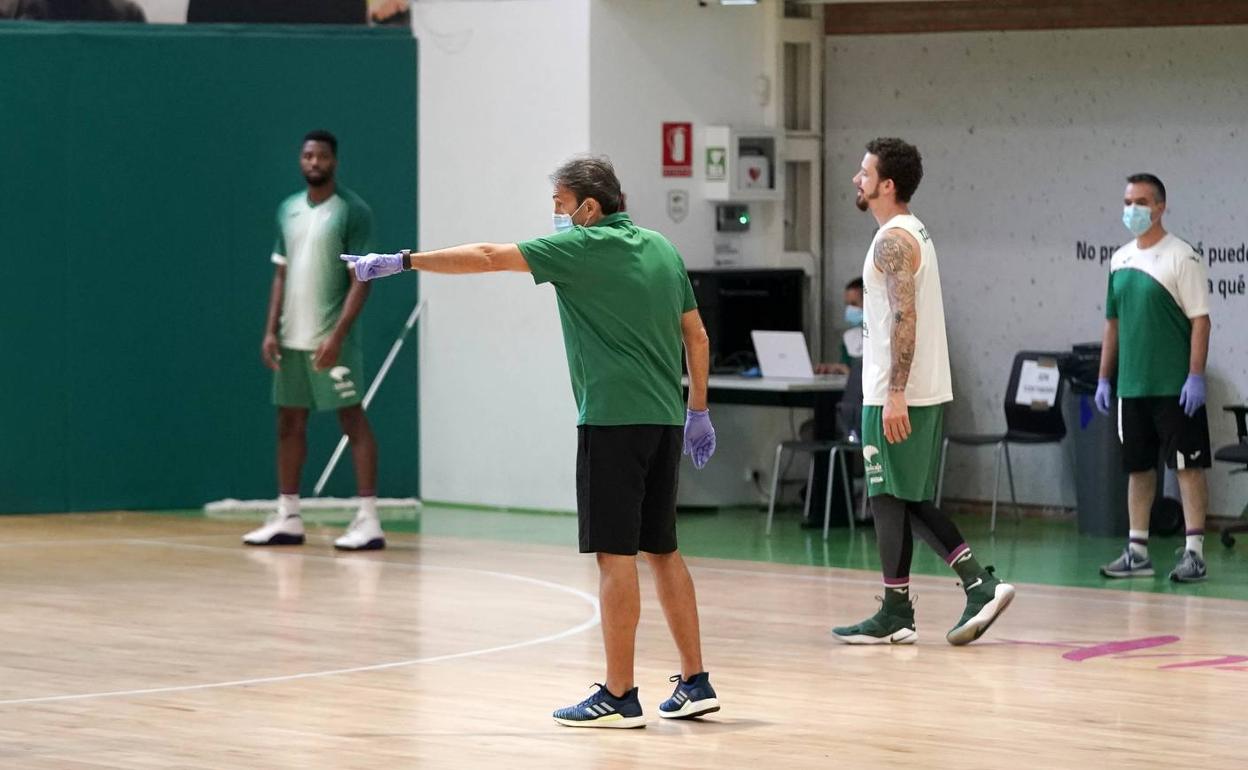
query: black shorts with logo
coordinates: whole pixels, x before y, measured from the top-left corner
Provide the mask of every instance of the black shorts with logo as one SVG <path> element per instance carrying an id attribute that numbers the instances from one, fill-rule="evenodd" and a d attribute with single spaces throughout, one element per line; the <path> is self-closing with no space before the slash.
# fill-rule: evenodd
<path id="1" fill-rule="evenodd" d="M 683 428 L 679 426 L 649 425 L 603 426 L 582 425 L 578 427 L 577 494 L 580 552 L 634 555 L 641 551 L 658 554 L 676 551 L 676 506 L 678 477 L 683 445 Z"/>
<path id="2" fill-rule="evenodd" d="M 1191 418 L 1186 415 L 1177 396 L 1123 398 L 1119 400 L 1119 435 L 1123 449 L 1123 468 L 1128 474 L 1156 469 L 1159 453 L 1163 454 L 1167 468 L 1180 470 L 1211 467 L 1210 441 L 1206 408 L 1202 406 Z"/>

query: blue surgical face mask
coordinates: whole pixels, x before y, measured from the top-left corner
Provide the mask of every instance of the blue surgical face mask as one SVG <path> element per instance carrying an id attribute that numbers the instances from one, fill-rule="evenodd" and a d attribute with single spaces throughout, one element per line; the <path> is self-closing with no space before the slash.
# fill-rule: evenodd
<path id="1" fill-rule="evenodd" d="M 566 232 L 574 227 L 573 218 L 580 210 L 586 201 L 583 201 L 571 215 L 567 214 L 557 213 L 552 213 L 552 224 L 556 233 Z"/>
<path id="2" fill-rule="evenodd" d="M 861 326 L 863 322 L 863 308 L 850 305 L 845 306 L 844 317 L 845 321 L 852 326 Z"/>
<path id="3" fill-rule="evenodd" d="M 1134 236 L 1139 237 L 1149 230 L 1152 225 L 1152 210 L 1148 207 L 1136 204 L 1124 206 L 1122 218 L 1123 224 Z"/>

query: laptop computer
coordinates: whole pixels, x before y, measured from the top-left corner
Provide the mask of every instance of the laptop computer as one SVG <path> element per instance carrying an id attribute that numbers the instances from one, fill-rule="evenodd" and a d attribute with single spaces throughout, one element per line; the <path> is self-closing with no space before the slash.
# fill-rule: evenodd
<path id="1" fill-rule="evenodd" d="M 750 333 L 761 372 L 764 377 L 784 379 L 814 379 L 815 375 L 803 331 L 765 331 L 755 330 Z"/>

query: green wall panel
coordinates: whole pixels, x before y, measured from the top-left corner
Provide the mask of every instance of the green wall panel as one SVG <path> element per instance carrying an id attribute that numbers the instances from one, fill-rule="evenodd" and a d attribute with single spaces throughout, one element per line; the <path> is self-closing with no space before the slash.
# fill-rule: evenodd
<path id="1" fill-rule="evenodd" d="M 375 211 L 377 248 L 416 244 L 416 43 L 404 32 L 347 28 L 111 26 L 0 23 L 0 261 L 0 357 L 5 371 L 0 399 L 0 512 L 192 507 L 222 497 L 266 497 L 274 494 L 274 413 L 269 401 L 270 375 L 257 354 L 267 301 L 275 207 L 284 196 L 303 187 L 297 164 L 299 139 L 309 128 L 326 127 L 340 136 L 340 182 L 360 193 Z M 382 495 L 418 495 L 417 353 L 413 334 L 370 410 L 380 445 Z M 414 280 L 377 283 L 362 318 L 368 374 L 371 378 L 417 299 Z M 309 490 L 339 436 L 335 419 L 326 413 L 313 419 L 304 491 Z M 347 496 L 354 487 L 347 456 L 327 492 Z"/>

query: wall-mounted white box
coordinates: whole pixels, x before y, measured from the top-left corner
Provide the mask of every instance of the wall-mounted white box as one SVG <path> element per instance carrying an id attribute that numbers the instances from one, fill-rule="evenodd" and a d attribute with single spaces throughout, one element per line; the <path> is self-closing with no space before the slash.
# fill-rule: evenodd
<path id="1" fill-rule="evenodd" d="M 735 202 L 780 200 L 784 197 L 785 185 L 781 148 L 782 136 L 779 132 L 766 130 L 747 130 L 724 126 L 707 126 L 703 133 L 704 142 L 703 187 L 705 198 L 710 201 L 728 201 Z"/>

